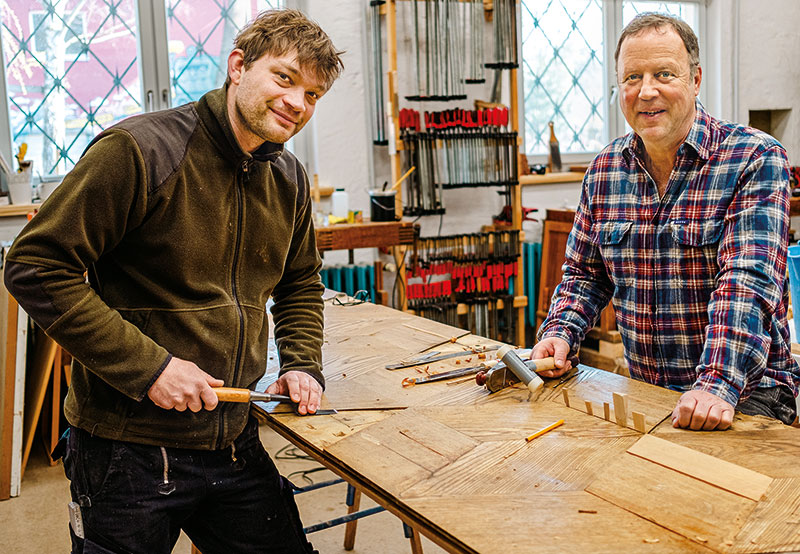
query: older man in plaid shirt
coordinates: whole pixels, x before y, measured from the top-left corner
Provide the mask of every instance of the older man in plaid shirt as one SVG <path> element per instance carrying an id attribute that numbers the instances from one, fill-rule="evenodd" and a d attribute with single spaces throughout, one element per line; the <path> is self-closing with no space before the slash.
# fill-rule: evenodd
<path id="1" fill-rule="evenodd" d="M 556 377 L 571 368 L 566 355 L 575 350 L 608 301 L 612 299 L 631 375 L 637 379 L 683 392 L 672 415 L 673 426 L 700 430 L 727 429 L 731 424 L 735 410 L 777 418 L 788 424 L 794 420 L 800 370 L 791 356 L 787 312 L 786 262 L 789 220 L 788 163 L 784 149 L 774 138 L 753 129 L 711 118 L 697 100 L 702 76 L 697 38 L 685 21 L 659 14 L 640 14 L 622 32 L 615 55 L 621 108 L 633 132 L 612 142 L 595 159 L 588 170 L 567 249 L 563 281 L 555 292 L 548 317 L 541 327 L 532 357 L 555 356 L 558 369 L 544 375 Z"/>

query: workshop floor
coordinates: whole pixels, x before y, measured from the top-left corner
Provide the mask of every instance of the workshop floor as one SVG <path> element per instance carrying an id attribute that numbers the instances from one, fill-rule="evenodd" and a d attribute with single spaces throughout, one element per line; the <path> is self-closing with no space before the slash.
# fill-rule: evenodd
<path id="1" fill-rule="evenodd" d="M 68 482 L 60 465 L 52 467 L 48 465 L 43 450 L 37 444 L 32 452 L 22 484 L 20 496 L 0 503 L 0 552 L 51 554 L 68 552 L 70 547 L 67 519 L 67 504 L 69 500 Z M 353 553 L 410 554 L 410 542 L 405 538 L 400 520 L 385 511 L 359 521 Z M 299 495 L 297 499 L 304 525 L 310 525 L 346 514 L 346 485 L 343 483 Z M 338 554 L 347 552 L 343 547 L 344 526 L 338 526 L 311 534 L 310 540 L 321 554 Z M 277 459 L 276 463 L 282 474 L 286 475 L 320 466 L 314 461 L 292 459 Z M 261 439 L 268 451 L 275 459 L 275 453 L 290 444 L 268 427 L 261 427 Z M 173 552 L 179 554 L 190 554 L 191 542 L 182 534 Z M 336 478 L 333 474 L 325 470 L 310 474 L 315 483 Z M 444 551 L 423 537 L 423 551 L 427 554 L 440 554 Z M 373 502 L 362 496 L 361 509 L 374 506 Z M 296 475 L 290 478 L 301 487 L 303 479 Z"/>

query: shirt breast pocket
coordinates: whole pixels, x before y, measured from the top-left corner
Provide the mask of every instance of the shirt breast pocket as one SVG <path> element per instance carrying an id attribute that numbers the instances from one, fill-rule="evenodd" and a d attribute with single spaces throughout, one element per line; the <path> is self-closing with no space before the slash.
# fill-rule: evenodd
<path id="1" fill-rule="evenodd" d="M 680 245 L 692 247 L 704 247 L 718 243 L 721 237 L 724 225 L 724 221 L 720 219 L 713 219 L 702 221 L 695 221 L 675 220 L 670 223 L 670 228 L 673 239 Z"/>
<path id="2" fill-rule="evenodd" d="M 673 247 L 677 249 L 675 259 L 681 259 L 686 279 L 699 279 L 703 281 L 703 286 L 709 286 L 719 269 L 718 262 L 718 255 L 719 245 L 724 229 L 724 219 L 709 219 L 700 221 L 674 220 L 669 223 L 671 237 L 674 242 Z"/>
<path id="3" fill-rule="evenodd" d="M 637 265 L 635 248 L 631 245 L 630 232 L 633 222 L 600 222 L 595 225 L 595 235 L 608 276 L 617 288 L 632 286 Z"/>

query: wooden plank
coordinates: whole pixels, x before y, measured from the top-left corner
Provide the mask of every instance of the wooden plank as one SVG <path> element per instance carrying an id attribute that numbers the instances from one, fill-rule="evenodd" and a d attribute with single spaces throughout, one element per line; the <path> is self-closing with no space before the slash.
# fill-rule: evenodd
<path id="1" fill-rule="evenodd" d="M 650 521 L 682 535 L 692 541 L 715 550 L 723 550 L 733 544 L 733 539 L 756 506 L 756 502 L 631 454 L 627 454 L 599 472 L 598 479 L 587 487 L 586 491 Z"/>
<path id="2" fill-rule="evenodd" d="M 647 433 L 647 431 L 644 414 L 635 411 L 631 413 L 633 422 L 634 429 L 642 433 Z"/>
<path id="3" fill-rule="evenodd" d="M 48 384 L 51 376 L 57 345 L 54 341 L 45 334 L 38 326 L 36 330 L 37 341 L 32 364 L 30 369 L 26 376 L 25 397 L 25 411 L 23 433 L 24 433 L 23 454 L 21 468 L 21 474 L 23 475 L 32 446 L 38 421 L 41 413 Z"/>
<path id="4" fill-rule="evenodd" d="M 0 358 L 4 363 L 1 371 L 3 387 L 3 393 L 0 402 L 2 409 L 0 413 L 0 500 L 10 499 L 11 491 L 11 479 L 14 407 L 15 392 L 16 340 L 17 306 L 16 302 L 7 292 L 4 286 L 0 285 L 0 339 L 3 349 L 0 353 Z"/>
<path id="5" fill-rule="evenodd" d="M 402 497 L 439 496 L 457 497 L 475 494 L 509 494 L 547 490 L 581 490 L 596 478 L 596 473 L 622 454 L 640 435 L 632 431 L 587 415 L 575 410 L 543 403 L 526 408 L 520 402 L 509 399 L 492 405 L 478 405 L 470 408 L 462 407 L 415 408 L 416 411 L 480 442 L 475 448 L 460 458 L 404 492 Z M 565 419 L 565 424 L 529 443 L 524 438 L 559 419 Z"/>
<path id="6" fill-rule="evenodd" d="M 768 476 L 651 435 L 645 435 L 628 450 L 629 453 L 733 493 L 756 501 L 760 500 L 774 479 Z"/>
<path id="7" fill-rule="evenodd" d="M 412 410 L 407 410 L 397 413 L 350 438 L 344 440 L 330 448 L 339 447 L 346 448 L 351 440 L 355 438 L 372 443 L 373 450 L 378 453 L 382 452 L 390 456 L 397 455 L 430 472 L 438 470 L 475 448 L 478 442 L 461 433 Z"/>
<path id="8" fill-rule="evenodd" d="M 698 544 L 689 542 L 678 535 L 609 503 L 582 491 L 544 492 L 529 494 L 510 493 L 502 495 L 484 494 L 463 495 L 458 498 L 433 496 L 407 499 L 406 503 L 414 510 L 425 515 L 430 524 L 458 541 L 459 549 L 448 548 L 448 551 L 461 551 L 487 553 L 531 553 L 550 554 L 602 552 L 609 553 L 677 553 L 712 552 Z"/>
<path id="9" fill-rule="evenodd" d="M 621 426 L 627 426 L 628 417 L 627 414 L 627 395 L 615 392 L 612 395 L 613 399 L 615 418 L 616 423 Z"/>
<path id="10" fill-rule="evenodd" d="M 800 486 L 800 478 L 774 479 L 763 501 L 759 502 L 737 536 L 730 551 L 740 553 L 771 552 L 796 552 L 800 551 Z"/>
<path id="11" fill-rule="evenodd" d="M 12 456 L 11 481 L 10 495 L 14 497 L 19 495 L 23 470 L 23 436 L 24 428 L 25 386 L 27 366 L 27 349 L 29 322 L 28 314 L 18 306 L 17 313 L 16 331 L 15 378 Z"/>
<path id="12" fill-rule="evenodd" d="M 605 371 L 582 366 L 579 374 L 561 387 L 554 390 L 547 383 L 541 397 L 563 405 L 560 391 L 562 387 L 568 389 L 571 398 L 576 402 L 578 398 L 581 403 L 588 401 L 602 405 L 606 403 L 611 407 L 614 392 L 626 395 L 626 408 L 628 412 L 635 411 L 645 414 L 646 427 L 652 428 L 660 423 L 671 414 L 681 394 L 661 387 L 655 387 L 649 384 Z M 627 426 L 632 428 L 632 423 L 629 418 Z"/>
<path id="13" fill-rule="evenodd" d="M 560 172 L 556 173 L 547 173 L 543 175 L 533 174 L 519 176 L 520 185 L 527 186 L 546 185 L 568 183 L 580 183 L 584 177 L 584 173 L 576 172 Z"/>
<path id="14" fill-rule="evenodd" d="M 777 460 L 800 460 L 800 443 L 798 429 L 785 425 L 778 421 L 764 417 L 751 417 L 737 413 L 730 429 L 724 432 L 715 431 L 707 432 L 690 432 L 672 427 L 669 418 L 653 432 L 656 436 L 755 471 L 774 478 L 792 478 L 798 476 L 798 463 L 781 463 Z"/>

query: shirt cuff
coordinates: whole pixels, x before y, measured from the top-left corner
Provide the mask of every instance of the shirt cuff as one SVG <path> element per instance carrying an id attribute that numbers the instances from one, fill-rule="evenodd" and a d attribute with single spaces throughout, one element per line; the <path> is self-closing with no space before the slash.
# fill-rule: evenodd
<path id="1" fill-rule="evenodd" d="M 705 372 L 700 375 L 692 387 L 692 390 L 701 390 L 715 395 L 721 398 L 730 404 L 735 408 L 739 402 L 741 391 L 736 388 L 723 379 L 718 375 L 712 372 Z"/>

